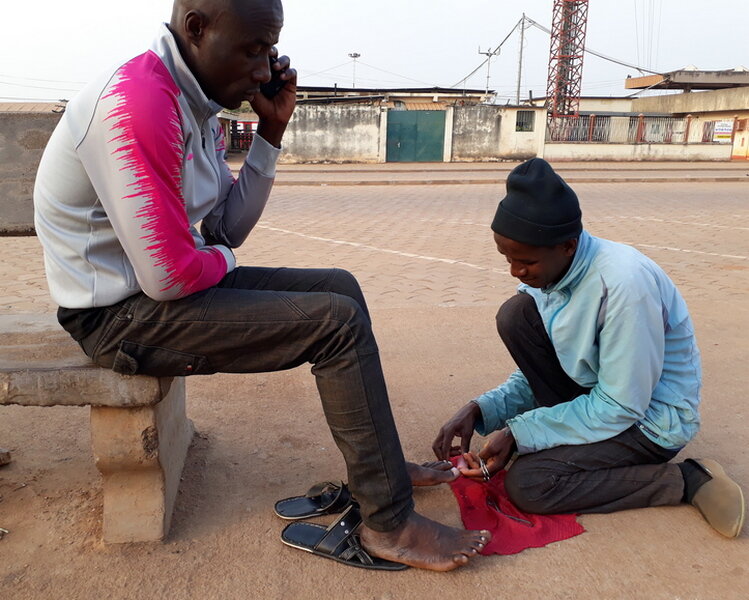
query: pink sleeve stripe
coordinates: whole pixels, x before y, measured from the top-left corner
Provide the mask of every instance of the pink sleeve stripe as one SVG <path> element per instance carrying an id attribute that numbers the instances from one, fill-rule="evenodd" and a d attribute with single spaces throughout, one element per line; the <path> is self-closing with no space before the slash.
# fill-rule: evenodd
<path id="1" fill-rule="evenodd" d="M 177 98 L 180 91 L 166 68 L 157 55 L 150 51 L 126 63 L 118 73 L 119 79 L 106 97 L 114 96 L 118 100 L 116 106 L 106 118 L 113 121 L 111 130 L 118 134 L 110 141 L 117 145 L 113 153 L 122 165 L 121 169 L 132 174 L 131 193 L 123 196 L 122 200 L 138 202 L 133 211 L 152 268 L 158 269 L 162 292 L 170 290 L 179 298 L 211 286 L 218 282 L 226 273 L 226 260 L 220 251 L 207 247 L 202 251 L 197 249 L 191 234 L 182 191 L 181 172 L 184 155 L 184 141 Z"/>

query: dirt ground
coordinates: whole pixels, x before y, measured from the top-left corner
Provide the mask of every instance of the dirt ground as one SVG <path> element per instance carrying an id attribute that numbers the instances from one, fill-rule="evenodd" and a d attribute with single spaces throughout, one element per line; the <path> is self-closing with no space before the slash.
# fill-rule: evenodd
<path id="1" fill-rule="evenodd" d="M 465 568 L 444 575 L 416 570 L 388 574 L 349 568 L 288 547 L 279 542 L 283 523 L 271 512 L 275 500 L 303 492 L 316 481 L 344 477 L 343 463 L 323 420 L 313 378 L 306 367 L 288 372 L 248 376 L 220 375 L 188 379 L 188 412 L 199 433 L 189 454 L 169 539 L 164 544 L 101 545 L 101 480 L 91 458 L 88 409 L 0 407 L 0 446 L 12 449 L 13 463 L 0 469 L 0 526 L 11 532 L 0 540 L 0 599 L 287 599 L 316 598 L 396 600 L 441 598 L 502 599 L 558 599 L 737 600 L 749 597 L 749 531 L 732 541 L 715 534 L 692 507 L 668 507 L 580 517 L 586 532 L 578 537 L 511 556 L 481 557 Z M 260 224 L 238 255 L 243 264 L 345 267 L 359 276 L 371 307 L 392 403 L 406 455 L 413 460 L 431 459 L 430 446 L 438 428 L 464 402 L 501 382 L 513 367 L 494 332 L 495 309 L 516 287 L 492 245 L 488 227 L 501 191 L 497 186 L 414 185 L 399 187 L 278 187 Z M 747 380 L 749 357 L 749 194 L 745 183 L 582 183 L 576 186 L 589 232 L 633 244 L 660 263 L 679 285 L 692 312 L 704 358 L 703 430 L 681 455 L 715 457 L 749 491 Z M 0 311 L 7 313 L 51 311 L 35 238 L 2 238 Z M 458 507 L 448 487 L 416 490 L 417 508 L 426 515 L 459 526 Z"/>

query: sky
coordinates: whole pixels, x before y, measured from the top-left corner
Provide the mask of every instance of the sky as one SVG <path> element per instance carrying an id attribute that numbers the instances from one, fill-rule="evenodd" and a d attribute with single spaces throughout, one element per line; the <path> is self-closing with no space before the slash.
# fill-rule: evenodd
<path id="1" fill-rule="evenodd" d="M 450 87 L 485 89 L 487 85 L 487 64 L 463 82 L 487 57 L 480 52 L 494 51 L 525 15 L 548 29 L 551 25 L 553 0 L 376 0 L 284 0 L 285 24 L 278 47 L 280 52 L 288 55 L 299 72 L 299 85 L 371 88 Z M 170 20 L 172 0 L 29 0 L 25 2 L 4 0 L 5 29 L 0 39 L 0 101 L 69 99 L 100 71 L 147 50 L 161 22 Z M 745 2 L 738 0 L 703 1 L 691 0 L 590 0 L 586 47 L 620 61 L 662 73 L 692 65 L 705 70 L 749 66 L 745 30 Z M 519 99 L 545 96 L 548 67 L 549 35 L 533 27 L 525 29 Z M 638 71 L 586 53 L 581 90 L 586 96 L 623 96 L 633 93 L 624 89 L 625 77 L 641 75 Z M 490 62 L 488 88 L 496 91 L 498 104 L 516 101 L 521 38 L 517 27 Z M 361 54 L 355 62 L 349 55 Z"/>

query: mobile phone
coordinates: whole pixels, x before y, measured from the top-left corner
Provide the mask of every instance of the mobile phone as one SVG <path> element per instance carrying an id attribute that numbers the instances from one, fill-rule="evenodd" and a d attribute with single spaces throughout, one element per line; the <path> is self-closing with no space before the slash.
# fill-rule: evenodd
<path id="1" fill-rule="evenodd" d="M 281 79 L 281 75 L 282 71 L 278 71 L 273 68 L 274 64 L 279 61 L 273 57 L 269 57 L 271 69 L 271 80 L 268 82 L 260 85 L 260 91 L 266 98 L 271 99 L 277 95 L 287 82 Z"/>

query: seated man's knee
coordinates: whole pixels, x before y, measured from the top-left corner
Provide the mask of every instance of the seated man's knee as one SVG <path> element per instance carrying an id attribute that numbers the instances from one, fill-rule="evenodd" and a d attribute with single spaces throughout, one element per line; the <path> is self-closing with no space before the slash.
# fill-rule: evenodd
<path id="1" fill-rule="evenodd" d="M 355 276 L 347 270 L 336 268 L 333 270 L 332 279 L 330 287 L 331 292 L 352 298 L 358 303 L 363 310 L 364 314 L 368 316 L 368 309 L 359 283 Z"/>
<path id="2" fill-rule="evenodd" d="M 323 363 L 327 360 L 353 351 L 360 357 L 379 353 L 369 318 L 356 300 L 349 296 L 343 294 L 331 293 L 331 310 L 326 328 L 327 334 L 319 340 L 320 344 L 315 357 L 311 362 L 315 364 Z"/>
<path id="3" fill-rule="evenodd" d="M 360 338 L 372 336 L 372 329 L 368 314 L 358 301 L 354 298 L 345 294 L 337 293 L 332 293 L 332 315 L 342 326 L 350 329 L 357 338 Z"/>
<path id="4" fill-rule="evenodd" d="M 352 297 L 358 301 L 358 299 L 362 294 L 360 284 L 354 275 L 345 269 L 333 268 L 332 279 L 330 287 L 330 291 L 336 293 Z"/>
<path id="5" fill-rule="evenodd" d="M 557 479 L 556 476 L 543 469 L 539 469 L 534 466 L 533 461 L 520 457 L 508 470 L 504 481 L 505 489 L 509 498 L 516 507 L 526 513 L 539 514 L 549 514 L 554 512 L 552 500 Z"/>

